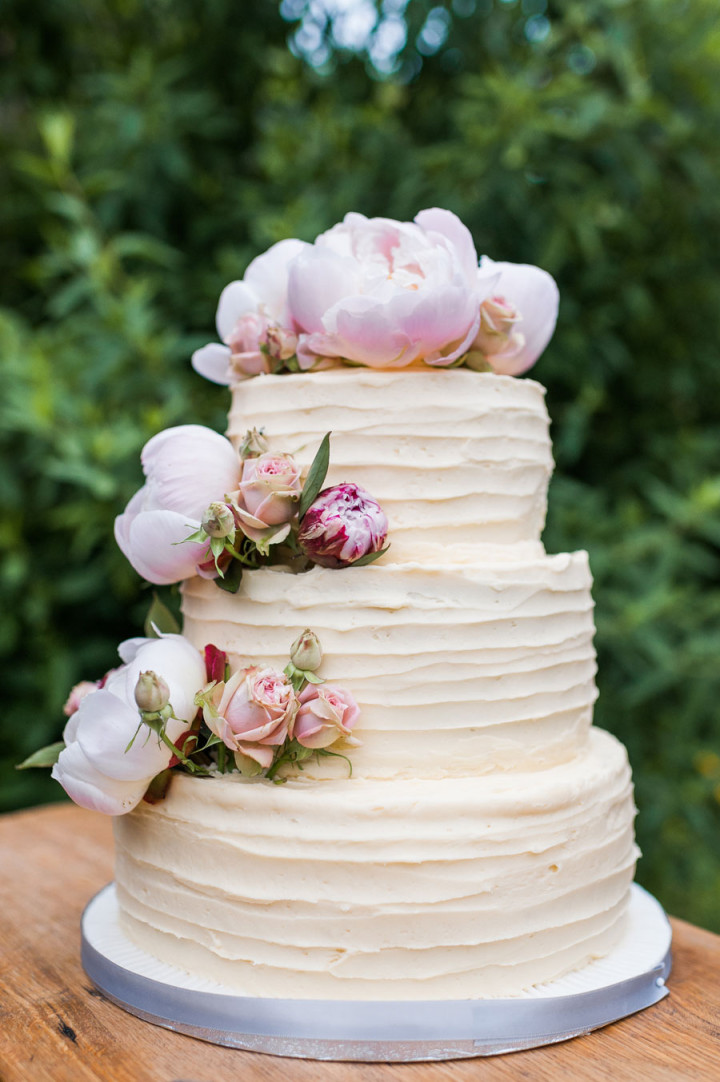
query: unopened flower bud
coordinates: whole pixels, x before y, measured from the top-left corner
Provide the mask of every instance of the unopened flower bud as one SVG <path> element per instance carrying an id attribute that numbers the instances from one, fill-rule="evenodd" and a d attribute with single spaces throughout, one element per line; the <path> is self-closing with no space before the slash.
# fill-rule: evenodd
<path id="1" fill-rule="evenodd" d="M 202 518 L 202 527 L 207 535 L 214 538 L 232 537 L 235 530 L 235 520 L 232 510 L 227 504 L 220 502 L 214 502 L 209 505 Z"/>
<path id="2" fill-rule="evenodd" d="M 347 482 L 322 490 L 305 513 L 298 535 L 298 542 L 303 551 L 313 562 L 325 567 L 340 568 L 348 566 L 359 559 L 382 550 L 388 530 L 388 521 L 380 505 L 366 490 L 353 483 Z"/>
<path id="3" fill-rule="evenodd" d="M 480 306 L 480 326 L 471 350 L 479 350 L 488 358 L 498 354 L 509 355 L 518 352 L 524 344 L 524 337 L 514 326 L 523 320 L 515 305 L 500 296 L 494 296 L 484 300 Z"/>
<path id="4" fill-rule="evenodd" d="M 168 685 L 163 678 L 157 675 L 153 670 L 140 673 L 135 688 L 134 694 L 136 703 L 140 711 L 144 713 L 159 713 L 168 703 L 170 694 Z"/>
<path id="5" fill-rule="evenodd" d="M 265 453 L 268 451 L 268 444 L 262 430 L 255 428 L 247 431 L 239 450 L 240 457 L 243 461 L 247 458 L 256 457 Z"/>
<path id="6" fill-rule="evenodd" d="M 319 668 L 322 660 L 322 652 L 319 640 L 313 630 L 307 629 L 294 642 L 290 651 L 290 658 L 293 664 L 297 669 L 314 672 Z"/>

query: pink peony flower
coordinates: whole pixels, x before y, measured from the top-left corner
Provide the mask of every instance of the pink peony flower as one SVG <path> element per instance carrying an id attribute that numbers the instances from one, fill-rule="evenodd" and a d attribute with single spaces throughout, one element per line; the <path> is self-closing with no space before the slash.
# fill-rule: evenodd
<path id="1" fill-rule="evenodd" d="M 559 297 L 557 287 L 552 277 L 540 268 L 530 265 L 495 262 L 483 255 L 479 275 L 499 274 L 493 297 L 482 302 L 480 328 L 471 348 L 471 353 L 480 353 L 493 371 L 500 374 L 518 375 L 530 368 L 544 350 L 552 335 L 557 320 Z"/>
<path id="2" fill-rule="evenodd" d="M 148 581 L 157 584 L 169 584 L 194 576 L 199 566 L 209 559 L 208 545 L 183 541 L 200 527 L 203 516 L 209 505 L 237 487 L 240 470 L 239 459 L 229 440 L 213 431 L 198 425 L 185 425 L 165 430 L 154 437 L 144 446 L 141 458 L 147 482 L 129 502 L 124 513 L 115 519 L 115 537 L 120 548 L 137 572 Z"/>
<path id="3" fill-rule="evenodd" d="M 359 716 L 360 710 L 353 697 L 345 690 L 329 685 L 318 685 L 308 684 L 299 697 L 300 706 L 295 718 L 291 734 L 300 744 L 307 748 L 319 749 L 327 747 L 343 737 L 352 743 L 358 744 L 351 736 L 351 731 Z"/>
<path id="4" fill-rule="evenodd" d="M 314 245 L 298 252 L 288 266 L 288 310 L 299 334 L 298 357 L 301 368 L 309 367 L 312 357 L 334 357 L 377 368 L 399 368 L 421 360 L 431 365 L 447 366 L 467 351 L 479 328 L 479 305 L 499 277 L 494 272 L 479 274 L 476 252 L 469 231 L 453 213 L 433 208 L 420 213 L 412 224 L 351 213 L 339 224 L 317 238 Z"/>
<path id="5" fill-rule="evenodd" d="M 272 669 L 254 666 L 237 672 L 227 682 L 221 681 L 208 691 L 204 708 L 204 718 L 209 728 L 232 750 L 252 759 L 264 769 L 271 767 L 274 755 L 272 749 L 285 742 L 299 706 L 294 691 L 285 675 Z"/>
<path id="6" fill-rule="evenodd" d="M 314 562 L 326 567 L 338 568 L 348 566 L 364 556 L 381 550 L 387 535 L 388 523 L 384 511 L 368 492 L 354 483 L 343 483 L 320 492 L 303 517 L 298 536 L 298 541 L 305 554 Z"/>
<path id="7" fill-rule="evenodd" d="M 74 801 L 84 807 L 115 815 L 129 811 L 139 802 L 153 777 L 168 766 L 172 757 L 170 750 L 155 734 L 143 726 L 133 741 L 141 716 L 134 696 L 140 673 L 152 671 L 166 686 L 175 717 L 167 721 L 166 733 L 175 742 L 187 729 L 197 712 L 195 696 L 204 683 L 205 667 L 200 653 L 180 635 L 165 635 L 158 639 L 132 639 L 121 644 L 119 651 L 125 664 L 108 674 L 104 687 L 86 695 L 66 724 L 63 736 L 66 745 L 51 773 Z"/>
<path id="8" fill-rule="evenodd" d="M 210 344 L 193 353 L 192 364 L 198 373 L 216 383 L 230 384 L 241 378 L 270 370 L 268 359 L 260 349 L 260 344 L 266 344 L 272 356 L 283 360 L 293 354 L 286 352 L 294 342 L 294 330 L 287 311 L 288 266 L 303 251 L 311 246 L 297 240 L 289 239 L 277 243 L 249 264 L 243 280 L 230 283 L 221 293 L 216 318 L 218 334 L 224 344 Z"/>

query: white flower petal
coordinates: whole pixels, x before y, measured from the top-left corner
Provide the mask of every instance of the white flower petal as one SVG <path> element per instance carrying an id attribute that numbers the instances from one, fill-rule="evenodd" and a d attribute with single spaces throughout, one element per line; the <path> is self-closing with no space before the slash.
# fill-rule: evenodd
<path id="1" fill-rule="evenodd" d="M 350 260 L 328 249 L 309 249 L 294 260 L 290 269 L 287 292 L 289 317 L 298 330 L 306 333 L 323 332 L 323 316 L 339 301 L 358 291 L 358 278 L 355 264 Z"/>
<path id="2" fill-rule="evenodd" d="M 250 263 L 245 273 L 244 280 L 258 299 L 260 311 L 272 320 L 284 324 L 286 317 L 286 304 L 288 289 L 288 277 L 290 265 L 302 252 L 313 249 L 311 245 L 296 239 L 287 239 L 277 243 Z"/>
<path id="3" fill-rule="evenodd" d="M 192 354 L 191 363 L 195 371 L 206 379 L 221 385 L 229 385 L 232 381 L 232 375 L 230 371 L 230 364 L 231 350 L 226 346 L 215 343 L 211 343 L 197 350 Z"/>
<path id="4" fill-rule="evenodd" d="M 175 583 L 196 575 L 196 566 L 206 558 L 207 545 L 184 541 L 201 526 L 199 521 L 172 511 L 155 510 L 141 513 L 129 522 L 125 521 L 125 516 L 119 516 L 116 520 L 116 539 L 120 548 L 135 570 L 149 582 L 159 585 Z"/>
<path id="5" fill-rule="evenodd" d="M 216 317 L 216 325 L 219 336 L 223 342 L 227 342 L 238 320 L 244 315 L 258 311 L 259 299 L 251 287 L 243 281 L 234 281 L 224 288 L 219 299 Z"/>
<path id="6" fill-rule="evenodd" d="M 495 294 L 503 297 L 517 308 L 522 318 L 516 326 L 524 338 L 524 346 L 513 355 L 504 356 L 499 354 L 489 359 L 494 371 L 504 374 L 517 375 L 531 367 L 546 347 L 553 333 L 557 318 L 559 302 L 559 293 L 554 279 L 542 269 L 532 265 L 494 262 L 483 256 L 480 272 L 491 270 L 500 272 L 500 279 L 495 288 Z"/>
<path id="7" fill-rule="evenodd" d="M 147 477 L 145 510 L 154 509 L 171 510 L 199 520 L 211 502 L 223 499 L 225 494 L 236 489 L 240 472 L 239 458 L 230 441 L 213 430 L 199 425 L 184 425 L 165 430 L 154 437 L 143 448 L 141 459 Z"/>
<path id="8" fill-rule="evenodd" d="M 431 208 L 420 212 L 415 218 L 415 222 L 431 236 L 435 234 L 445 237 L 450 243 L 455 252 L 467 284 L 473 287 L 477 275 L 478 259 L 471 233 L 460 219 L 452 212 L 438 208 Z"/>
<path id="9" fill-rule="evenodd" d="M 122 781 L 107 777 L 95 768 L 89 761 L 78 744 L 72 743 L 62 751 L 57 763 L 52 767 L 52 777 L 60 783 L 74 802 L 82 807 L 110 815 L 122 815 L 133 809 L 142 798 L 149 784 L 151 778 L 128 781 Z"/>

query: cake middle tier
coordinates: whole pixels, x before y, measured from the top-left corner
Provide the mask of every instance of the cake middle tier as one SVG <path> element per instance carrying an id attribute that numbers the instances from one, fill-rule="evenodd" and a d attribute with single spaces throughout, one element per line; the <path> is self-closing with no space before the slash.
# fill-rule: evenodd
<path id="1" fill-rule="evenodd" d="M 210 643 L 228 652 L 233 668 L 255 665 L 285 668 L 292 642 L 308 626 L 318 635 L 325 656 L 319 673 L 328 683 L 342 686 L 352 693 L 362 710 L 355 734 L 363 743 L 351 753 L 354 776 L 376 778 L 466 776 L 491 772 L 541 770 L 572 759 L 586 740 L 596 696 L 591 583 L 586 552 L 549 556 L 542 554 L 516 561 L 511 558 L 453 568 L 415 564 L 388 564 L 338 570 L 316 567 L 298 576 L 276 567 L 246 573 L 235 596 L 222 591 L 212 582 L 196 577 L 183 585 L 184 636 L 199 649 Z M 346 775 L 348 765 L 340 758 L 314 757 L 303 764 L 305 778 L 325 778 Z"/>

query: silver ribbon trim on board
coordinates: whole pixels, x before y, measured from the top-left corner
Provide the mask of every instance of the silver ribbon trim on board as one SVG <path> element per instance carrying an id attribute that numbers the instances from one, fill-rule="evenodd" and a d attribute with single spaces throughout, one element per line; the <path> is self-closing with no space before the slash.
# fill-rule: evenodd
<path id="1" fill-rule="evenodd" d="M 253 998 L 184 988 L 143 976 L 113 961 L 92 943 L 86 932 L 86 916 L 103 891 L 89 905 L 83 917 L 82 964 L 91 981 L 113 1002 L 144 1020 L 217 1044 L 278 1055 L 331 1060 L 399 1061 L 435 1060 L 499 1054 L 559 1042 L 588 1032 L 653 1005 L 668 994 L 665 984 L 671 968 L 670 949 L 657 965 L 640 974 L 599 989 L 567 995 L 533 998 L 421 1001 L 350 1001 Z"/>

